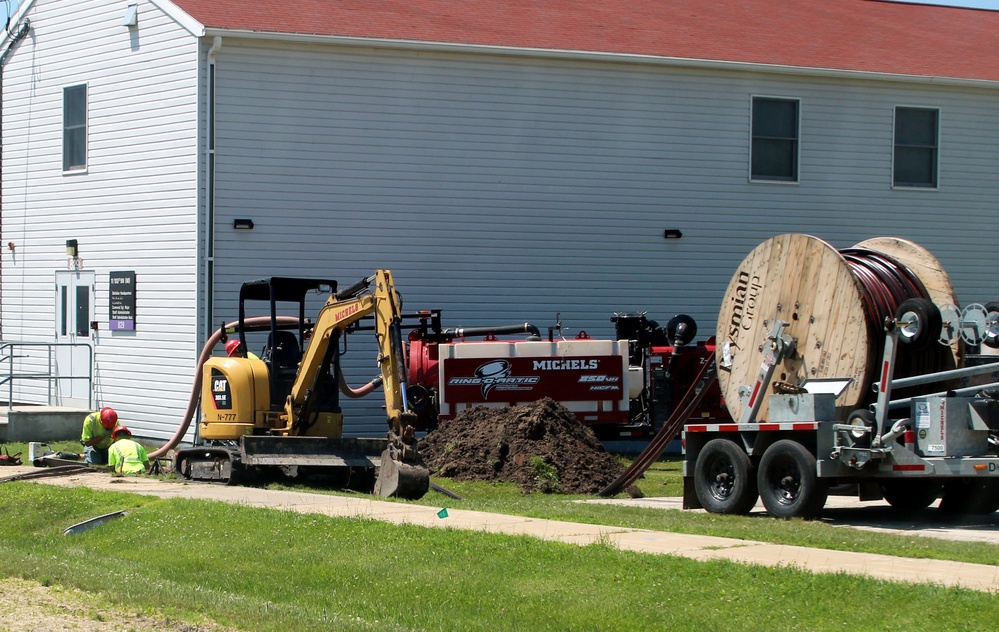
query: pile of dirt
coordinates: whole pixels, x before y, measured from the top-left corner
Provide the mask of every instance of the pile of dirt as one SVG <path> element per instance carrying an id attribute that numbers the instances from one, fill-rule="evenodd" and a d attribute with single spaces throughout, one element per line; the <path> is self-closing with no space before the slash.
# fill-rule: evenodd
<path id="1" fill-rule="evenodd" d="M 604 488 L 624 472 L 624 467 L 603 448 L 591 429 L 579 422 L 573 413 L 554 400 L 546 398 L 532 404 L 501 408 L 478 407 L 464 411 L 451 420 L 443 422 L 420 442 L 419 449 L 434 475 L 460 480 L 513 482 L 526 492 L 539 491 L 547 493 L 593 494 Z"/>

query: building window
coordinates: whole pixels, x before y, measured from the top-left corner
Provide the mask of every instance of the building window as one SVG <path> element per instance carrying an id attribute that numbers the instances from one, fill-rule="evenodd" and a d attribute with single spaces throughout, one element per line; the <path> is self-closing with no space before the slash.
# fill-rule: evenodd
<path id="1" fill-rule="evenodd" d="M 759 97 L 754 97 L 752 101 L 751 180 L 759 180 L 796 182 L 798 178 L 798 162 L 799 100 Z"/>
<path id="2" fill-rule="evenodd" d="M 936 188 L 938 183 L 938 146 L 939 110 L 929 108 L 895 107 L 894 138 L 893 185 L 897 187 L 915 187 Z"/>
<path id="3" fill-rule="evenodd" d="M 64 88 L 63 95 L 63 171 L 85 170 L 87 166 L 87 85 L 78 85 Z"/>

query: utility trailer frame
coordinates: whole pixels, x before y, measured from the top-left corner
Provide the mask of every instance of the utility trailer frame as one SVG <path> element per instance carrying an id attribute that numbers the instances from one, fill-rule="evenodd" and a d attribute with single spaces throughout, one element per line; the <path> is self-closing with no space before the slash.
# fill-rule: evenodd
<path id="1" fill-rule="evenodd" d="M 999 399 L 961 396 L 952 391 L 890 401 L 892 389 L 999 372 L 999 365 L 987 365 L 893 380 L 898 343 L 916 340 L 919 327 L 926 327 L 925 306 L 906 311 L 904 303 L 895 319 L 886 322 L 886 340 L 879 381 L 872 385 L 878 400 L 867 410 L 854 411 L 845 424 L 837 421 L 834 393 L 809 393 L 795 387 L 769 397 L 770 421 L 757 422 L 755 417 L 776 368 L 783 358 L 794 353 L 794 341 L 783 334 L 786 324 L 778 320 L 763 347 L 764 357 L 755 385 L 742 389 L 745 412 L 736 423 L 688 424 L 684 429 L 684 508 L 704 508 L 713 513 L 747 514 L 760 497 L 769 514 L 780 518 L 813 517 L 822 511 L 830 486 L 855 485 L 860 501 L 885 499 L 894 507 L 908 510 L 925 508 L 942 496 L 940 509 L 957 513 L 990 513 L 999 509 Z M 889 410 L 910 407 L 910 418 L 890 419 Z M 999 386 L 994 383 L 962 391 L 978 391 Z"/>

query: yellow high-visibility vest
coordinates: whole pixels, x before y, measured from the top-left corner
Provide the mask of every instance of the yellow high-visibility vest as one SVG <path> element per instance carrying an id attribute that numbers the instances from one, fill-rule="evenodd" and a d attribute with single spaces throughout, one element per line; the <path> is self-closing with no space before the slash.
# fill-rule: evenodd
<path id="1" fill-rule="evenodd" d="M 119 439 L 108 450 L 108 464 L 114 472 L 124 474 L 132 474 L 143 473 L 147 470 L 148 458 L 145 449 L 138 443 L 130 439 Z"/>

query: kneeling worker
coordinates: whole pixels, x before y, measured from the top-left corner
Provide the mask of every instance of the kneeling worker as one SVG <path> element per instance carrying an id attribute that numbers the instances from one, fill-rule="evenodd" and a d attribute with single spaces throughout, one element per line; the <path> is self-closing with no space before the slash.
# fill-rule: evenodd
<path id="1" fill-rule="evenodd" d="M 105 407 L 87 415 L 84 420 L 81 438 L 81 442 L 85 447 L 85 462 L 90 465 L 107 465 L 108 449 L 112 443 L 112 431 L 118 424 L 118 418 L 115 410 L 109 407 Z"/>
<path id="2" fill-rule="evenodd" d="M 149 465 L 149 459 L 143 446 L 131 439 L 131 432 L 126 426 L 118 426 L 114 430 L 112 435 L 114 442 L 108 451 L 108 464 L 115 473 L 124 474 L 137 474 L 146 472 Z"/>

